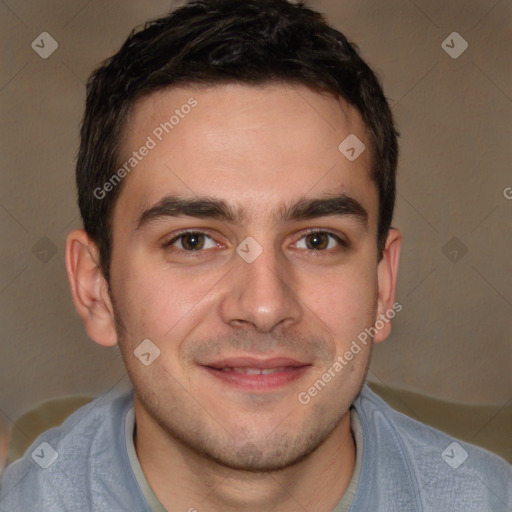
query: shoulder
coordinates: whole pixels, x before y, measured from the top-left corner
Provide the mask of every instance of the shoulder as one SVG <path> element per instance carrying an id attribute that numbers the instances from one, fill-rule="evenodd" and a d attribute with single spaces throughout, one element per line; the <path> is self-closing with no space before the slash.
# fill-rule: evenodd
<path id="1" fill-rule="evenodd" d="M 83 509 L 89 509 L 90 489 L 101 492 L 103 486 L 106 494 L 121 492 L 122 474 L 126 467 L 122 447 L 124 417 L 131 407 L 133 400 L 131 391 L 105 393 L 76 411 L 60 426 L 43 433 L 31 445 L 21 459 L 8 466 L 2 479 L 0 490 L 0 511 L 37 510 L 66 510 L 73 504 L 75 510 L 82 509 L 75 504 L 85 504 Z"/>
<path id="2" fill-rule="evenodd" d="M 374 439 L 373 443 L 378 451 L 393 451 L 393 457 L 399 457 L 410 478 L 417 497 L 417 502 L 422 504 L 425 510 L 447 510 L 453 505 L 453 510 L 466 510 L 507 511 L 512 508 L 512 466 L 502 458 L 486 450 L 469 443 L 456 439 L 441 431 L 426 425 L 393 409 L 365 385 L 355 404 L 363 425 L 364 441 Z"/>

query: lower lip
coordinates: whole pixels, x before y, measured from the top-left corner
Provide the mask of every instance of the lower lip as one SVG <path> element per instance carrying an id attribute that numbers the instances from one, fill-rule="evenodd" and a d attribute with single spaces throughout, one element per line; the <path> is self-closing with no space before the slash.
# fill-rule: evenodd
<path id="1" fill-rule="evenodd" d="M 295 367 L 290 367 L 278 372 L 270 374 L 258 374 L 254 375 L 239 373 L 233 370 L 225 371 L 202 366 L 208 373 L 217 379 L 225 383 L 243 390 L 250 391 L 269 391 L 281 388 L 300 378 L 308 370 L 309 366 Z"/>

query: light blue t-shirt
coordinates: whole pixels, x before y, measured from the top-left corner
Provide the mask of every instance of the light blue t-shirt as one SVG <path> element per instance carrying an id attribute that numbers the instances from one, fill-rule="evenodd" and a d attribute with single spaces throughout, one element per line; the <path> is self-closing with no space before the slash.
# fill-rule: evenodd
<path id="1" fill-rule="evenodd" d="M 451 438 L 447 435 L 395 411 L 365 385 L 353 405 L 359 417 L 363 438 L 359 478 L 349 511 L 356 512 L 512 512 L 512 466 L 501 458 L 483 449 Z M 129 461 L 126 419 L 133 406 L 133 392 L 102 395 L 73 414 L 60 426 L 43 433 L 27 451 L 24 457 L 7 468 L 0 486 L 0 512 L 82 512 L 97 511 L 120 512 L 151 512 Z"/>

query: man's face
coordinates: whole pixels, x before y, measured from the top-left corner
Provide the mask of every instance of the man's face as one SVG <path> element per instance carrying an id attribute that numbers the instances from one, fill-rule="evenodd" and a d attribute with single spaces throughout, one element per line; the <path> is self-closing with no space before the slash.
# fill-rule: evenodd
<path id="1" fill-rule="evenodd" d="M 378 194 L 369 176 L 369 137 L 360 116 L 354 108 L 301 86 L 277 85 L 262 88 L 225 85 L 206 90 L 171 89 L 151 95 L 138 103 L 126 125 L 121 157 L 123 163 L 151 138 L 155 145 L 126 178 L 113 214 L 112 292 L 123 358 L 136 391 L 136 411 L 184 444 L 229 467 L 262 470 L 284 468 L 314 450 L 345 416 L 364 381 L 370 354 L 368 344 L 305 406 L 297 397 L 313 385 L 364 329 L 375 324 L 378 292 L 376 235 L 378 216 Z M 224 219 L 208 212 L 208 216 L 143 214 L 169 195 L 176 199 L 222 201 L 242 218 Z M 291 208 L 296 202 L 337 197 L 350 198 L 333 214 L 326 210 L 298 217 Z M 340 152 L 337 146 L 354 133 L 368 148 L 353 162 Z M 160 355 L 147 367 L 133 353 L 146 338 L 160 350 Z M 181 114 L 170 132 L 157 128 L 179 109 Z"/>

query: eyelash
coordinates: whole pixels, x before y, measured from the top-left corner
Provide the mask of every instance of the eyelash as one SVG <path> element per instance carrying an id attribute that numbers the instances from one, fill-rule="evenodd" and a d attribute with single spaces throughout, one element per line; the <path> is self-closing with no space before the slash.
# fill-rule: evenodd
<path id="1" fill-rule="evenodd" d="M 203 249 L 192 251 L 183 250 L 183 249 L 172 248 L 172 245 L 181 238 L 188 234 L 194 234 L 203 235 L 214 241 L 214 239 L 206 232 L 199 230 L 195 230 L 185 230 L 180 232 L 170 240 L 164 243 L 162 247 L 172 252 L 181 252 L 187 257 L 195 258 L 204 256 L 204 253 L 209 249 Z M 312 228 L 304 232 L 299 239 L 300 240 L 309 235 L 314 234 L 325 234 L 331 237 L 344 249 L 349 249 L 349 244 L 337 235 L 329 231 Z M 306 249 L 309 254 L 313 257 L 317 257 L 321 256 L 321 253 L 328 253 L 332 251 L 327 249 L 319 250 Z"/>

